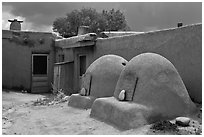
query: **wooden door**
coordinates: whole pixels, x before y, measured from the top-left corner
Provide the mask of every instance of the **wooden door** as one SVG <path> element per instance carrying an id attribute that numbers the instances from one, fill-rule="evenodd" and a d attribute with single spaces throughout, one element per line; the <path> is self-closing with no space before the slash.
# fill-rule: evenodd
<path id="1" fill-rule="evenodd" d="M 40 93 L 49 92 L 48 75 L 48 65 L 49 55 L 47 54 L 32 54 L 32 81 L 31 92 L 34 93 Z"/>

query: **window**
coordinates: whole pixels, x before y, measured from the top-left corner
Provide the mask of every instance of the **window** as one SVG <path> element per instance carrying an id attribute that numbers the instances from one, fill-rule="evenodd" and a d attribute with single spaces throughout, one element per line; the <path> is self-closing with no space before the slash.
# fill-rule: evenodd
<path id="1" fill-rule="evenodd" d="M 38 54 L 40 55 L 36 54 L 32 56 L 33 62 L 33 74 L 36 75 L 46 75 L 47 73 L 47 67 L 48 69 L 47 62 L 47 57 L 49 57 L 45 54 Z"/>
<path id="2" fill-rule="evenodd" d="M 83 56 L 79 56 L 79 63 L 80 71 L 80 75 L 81 77 L 84 73 L 85 75 L 86 69 L 86 57 L 84 54 Z"/>

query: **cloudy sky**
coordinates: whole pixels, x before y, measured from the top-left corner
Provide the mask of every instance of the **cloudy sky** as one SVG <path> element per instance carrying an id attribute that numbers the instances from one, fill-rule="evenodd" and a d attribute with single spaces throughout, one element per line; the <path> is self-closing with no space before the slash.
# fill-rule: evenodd
<path id="1" fill-rule="evenodd" d="M 52 24 L 54 20 L 58 17 L 65 17 L 67 12 L 68 13 L 75 9 L 80 9 L 83 7 L 89 7 L 97 9 L 100 13 L 104 9 L 109 10 L 113 8 L 118 9 L 124 12 L 127 21 L 131 29 L 135 31 L 148 31 L 167 28 L 176 27 L 177 22 L 183 22 L 184 25 L 190 24 L 201 23 L 202 21 L 202 3 L 191 3 L 193 2 L 186 3 L 180 2 L 182 3 L 165 3 L 152 3 L 148 2 L 144 3 L 138 2 L 102 2 L 104 3 L 97 2 L 93 3 L 89 2 L 84 3 L 82 2 L 73 3 L 75 2 L 35 2 L 37 3 L 29 2 L 2 2 L 2 29 L 9 29 L 9 24 L 8 19 L 12 19 L 16 18 L 24 21 L 22 25 L 22 30 L 43 31 L 52 31 Z"/>

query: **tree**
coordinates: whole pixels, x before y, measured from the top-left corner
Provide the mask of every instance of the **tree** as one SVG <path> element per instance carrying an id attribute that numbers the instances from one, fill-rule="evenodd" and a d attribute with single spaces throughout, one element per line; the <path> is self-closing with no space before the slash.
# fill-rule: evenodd
<path id="1" fill-rule="evenodd" d="M 53 30 L 54 32 L 58 32 L 61 36 L 65 37 L 65 38 L 77 35 L 79 25 L 80 26 L 89 26 L 90 30 L 90 32 L 99 33 L 102 31 L 110 31 L 127 30 L 127 27 L 129 30 L 129 26 L 127 25 L 125 17 L 123 13 L 119 10 L 115 11 L 116 10 L 112 9 L 109 11 L 104 10 L 100 13 L 95 10 L 96 9 L 90 8 L 83 8 L 80 10 L 74 10 L 70 13 L 67 13 L 65 17 L 56 18 L 54 22 L 53 23 Z"/>
<path id="2" fill-rule="evenodd" d="M 120 10 L 115 11 L 114 9 L 110 10 L 109 12 L 105 11 L 102 12 L 102 14 L 106 19 L 108 21 L 107 24 L 106 29 L 110 31 L 110 30 L 115 31 L 122 29 L 124 29 L 126 26 L 125 16 L 123 14 Z"/>

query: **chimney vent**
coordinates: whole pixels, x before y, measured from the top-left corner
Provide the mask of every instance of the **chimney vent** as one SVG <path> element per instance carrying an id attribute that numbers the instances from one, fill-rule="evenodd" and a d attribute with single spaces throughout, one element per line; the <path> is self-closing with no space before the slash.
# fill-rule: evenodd
<path id="1" fill-rule="evenodd" d="M 10 25 L 10 30 L 19 30 L 20 32 L 21 28 L 21 23 L 24 21 L 19 21 L 16 19 L 12 20 L 7 20 L 12 23 Z"/>
<path id="2" fill-rule="evenodd" d="M 183 25 L 182 21 L 181 23 L 180 21 L 177 25 L 177 27 L 182 27 Z"/>

